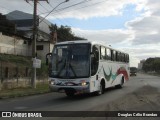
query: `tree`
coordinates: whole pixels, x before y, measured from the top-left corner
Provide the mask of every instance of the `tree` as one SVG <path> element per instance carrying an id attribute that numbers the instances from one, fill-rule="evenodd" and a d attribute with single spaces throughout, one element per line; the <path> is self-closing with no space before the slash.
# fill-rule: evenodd
<path id="1" fill-rule="evenodd" d="M 146 72 L 147 72 L 151 71 L 160 72 L 160 58 L 148 58 L 144 63 L 142 67 L 142 69 Z"/>
<path id="2" fill-rule="evenodd" d="M 154 60 L 153 65 L 154 69 L 156 72 L 160 72 L 160 57 L 158 60 L 158 58 Z"/>
<path id="3" fill-rule="evenodd" d="M 72 31 L 70 27 L 69 26 L 65 26 L 61 25 L 62 26 L 58 27 L 57 26 L 52 24 L 50 27 L 51 34 L 53 35 L 53 31 L 54 33 L 56 30 L 57 34 L 57 42 L 67 41 L 80 40 L 86 40 L 86 39 L 75 35 Z"/>
<path id="4" fill-rule="evenodd" d="M 56 25 L 52 24 L 50 25 L 52 26 L 49 26 L 50 31 L 50 35 L 51 43 L 53 43 L 53 44 L 57 42 L 57 25 L 55 24 Z"/>

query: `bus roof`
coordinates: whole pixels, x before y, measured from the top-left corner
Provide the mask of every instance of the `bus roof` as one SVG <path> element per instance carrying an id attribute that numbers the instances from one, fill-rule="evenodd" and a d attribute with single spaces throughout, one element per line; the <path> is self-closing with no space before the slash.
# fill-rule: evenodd
<path id="1" fill-rule="evenodd" d="M 108 45 L 104 45 L 100 43 L 94 41 L 82 40 L 77 40 L 75 41 L 67 41 L 56 43 L 56 45 L 70 44 L 74 44 L 83 43 L 81 44 L 85 43 L 89 43 L 93 45 L 97 45 L 106 47 L 111 49 L 114 50 L 127 54 L 129 54 L 125 52 L 114 48 L 111 47 L 113 46 Z"/>
<path id="2" fill-rule="evenodd" d="M 90 41 L 86 40 L 78 40 L 74 41 L 68 41 L 56 43 L 56 45 L 67 44 L 71 44 L 84 43 L 92 43 Z"/>

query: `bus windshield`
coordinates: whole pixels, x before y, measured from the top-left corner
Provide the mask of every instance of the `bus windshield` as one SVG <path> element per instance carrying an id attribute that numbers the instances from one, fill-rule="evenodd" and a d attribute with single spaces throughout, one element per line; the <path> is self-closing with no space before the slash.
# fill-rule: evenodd
<path id="1" fill-rule="evenodd" d="M 54 48 L 52 55 L 52 69 L 50 75 L 50 77 L 61 78 L 67 79 L 70 78 L 76 78 L 89 77 L 90 69 L 90 45 L 88 44 L 66 44 L 64 45 L 56 45 Z"/>

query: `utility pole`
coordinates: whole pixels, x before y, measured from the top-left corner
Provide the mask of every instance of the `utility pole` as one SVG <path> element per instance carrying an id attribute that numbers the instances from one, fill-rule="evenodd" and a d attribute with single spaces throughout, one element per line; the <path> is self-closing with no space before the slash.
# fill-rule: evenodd
<path id="1" fill-rule="evenodd" d="M 44 1 L 48 2 L 48 0 L 26 0 L 27 4 L 29 1 L 34 1 L 34 5 L 33 18 L 33 33 L 32 48 L 32 59 L 34 63 L 36 60 L 37 55 L 36 46 L 37 35 L 38 29 L 37 28 L 39 21 L 38 17 L 37 16 L 37 5 L 38 1 Z M 36 68 L 34 65 L 32 68 L 32 77 L 31 82 L 32 88 L 36 88 Z"/>
<path id="2" fill-rule="evenodd" d="M 37 5 L 38 1 L 47 1 L 45 2 L 49 3 L 48 0 L 24 0 L 28 3 L 30 2 L 28 1 L 34 1 L 34 5 L 33 18 L 33 34 L 32 49 L 32 57 L 33 63 L 36 62 L 37 53 L 36 50 L 36 46 L 37 34 L 38 30 L 37 28 L 38 24 L 40 24 L 49 14 L 50 16 L 50 13 L 54 11 L 57 7 L 64 3 L 69 1 L 70 0 L 65 0 L 65 1 L 60 3 L 54 8 L 40 21 L 39 20 L 37 16 Z M 32 78 L 31 80 L 32 88 L 36 88 L 36 68 L 33 64 L 32 71 Z"/>

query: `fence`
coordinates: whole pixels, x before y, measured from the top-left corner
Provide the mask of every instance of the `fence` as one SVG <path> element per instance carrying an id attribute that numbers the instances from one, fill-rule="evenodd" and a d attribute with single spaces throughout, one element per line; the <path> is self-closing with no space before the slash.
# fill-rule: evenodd
<path id="1" fill-rule="evenodd" d="M 1 85 L 1 89 L 8 89 L 18 87 L 22 87 L 30 85 L 31 75 L 31 68 L 23 66 L 18 65 L 20 64 L 15 64 L 8 62 L 0 61 L 0 77 Z"/>
<path id="2" fill-rule="evenodd" d="M 20 87 L 27 87 L 31 86 L 31 82 L 32 68 L 28 66 L 23 66 L 19 64 L 15 64 L 8 62 L 0 61 L 0 90 L 9 89 Z M 47 79 L 46 75 L 47 77 L 47 73 L 45 69 L 45 72 L 41 67 L 40 72 L 42 72 L 42 74 L 39 73 L 37 75 L 37 82 L 47 82 L 48 77 Z M 44 72 L 46 74 L 44 75 L 43 72 Z M 44 76 L 40 76 L 42 75 Z"/>

